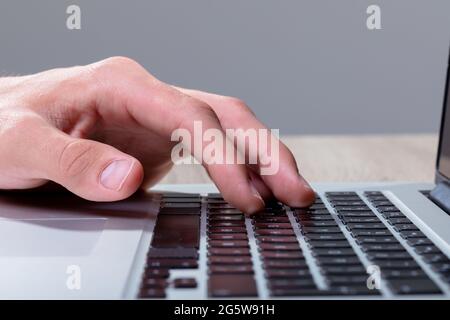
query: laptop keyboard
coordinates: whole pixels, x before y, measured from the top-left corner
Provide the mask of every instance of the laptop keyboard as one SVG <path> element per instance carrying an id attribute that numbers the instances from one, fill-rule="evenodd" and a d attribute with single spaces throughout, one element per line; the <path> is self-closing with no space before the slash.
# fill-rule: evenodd
<path id="1" fill-rule="evenodd" d="M 195 194 L 162 194 L 159 214 L 155 225 L 139 294 L 140 298 L 166 298 L 167 289 L 181 290 L 198 288 L 198 280 L 194 277 L 168 277 L 176 269 L 198 269 L 203 214 L 207 239 L 206 252 L 206 286 L 207 296 L 212 298 L 261 297 L 261 288 L 265 288 L 268 297 L 361 296 L 373 296 L 438 295 L 443 293 L 442 286 L 450 285 L 450 261 L 381 191 L 364 192 L 364 201 L 356 192 L 328 192 L 308 208 L 290 208 L 275 202 L 267 204 L 265 210 L 246 218 L 243 213 L 225 201 L 220 194 L 210 194 L 205 197 Z M 441 285 L 435 284 L 439 278 Z"/>

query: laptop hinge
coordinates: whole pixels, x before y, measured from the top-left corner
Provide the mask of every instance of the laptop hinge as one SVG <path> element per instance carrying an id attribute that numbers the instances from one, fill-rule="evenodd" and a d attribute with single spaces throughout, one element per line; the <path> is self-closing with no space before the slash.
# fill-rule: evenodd
<path id="1" fill-rule="evenodd" d="M 449 214 L 450 214 L 450 184 L 446 181 L 440 181 L 436 186 L 430 193 L 430 197 L 433 202 L 434 202 L 445 211 Z"/>

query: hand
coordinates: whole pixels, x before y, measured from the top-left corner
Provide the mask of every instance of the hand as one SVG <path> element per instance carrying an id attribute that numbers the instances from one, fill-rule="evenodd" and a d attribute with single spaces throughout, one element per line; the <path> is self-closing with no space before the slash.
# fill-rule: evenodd
<path id="1" fill-rule="evenodd" d="M 184 128 L 192 132 L 194 120 L 202 121 L 203 129 L 216 128 L 222 130 L 229 128 L 265 128 L 254 116 L 247 106 L 240 100 L 198 91 L 176 88 L 159 81 L 133 60 L 121 57 L 114 57 L 90 65 L 51 70 L 33 75 L 0 79 L 0 189 L 23 189 L 41 186 L 49 181 L 54 181 L 81 197 L 95 201 L 115 201 L 128 197 L 140 187 L 148 187 L 156 183 L 172 168 L 171 151 L 175 144 L 170 138 L 173 131 L 178 128 Z M 307 206 L 314 200 L 314 193 L 305 180 L 299 175 L 295 161 L 289 150 L 280 142 L 279 171 L 273 175 L 259 175 L 258 165 L 232 164 L 202 164 L 225 198 L 241 210 L 250 213 L 260 210 L 264 204 L 263 200 L 274 196 L 281 201 L 292 206 Z"/>

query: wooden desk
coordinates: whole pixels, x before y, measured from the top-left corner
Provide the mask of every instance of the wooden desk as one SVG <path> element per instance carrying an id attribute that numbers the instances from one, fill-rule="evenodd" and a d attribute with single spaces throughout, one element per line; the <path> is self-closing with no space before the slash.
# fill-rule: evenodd
<path id="1" fill-rule="evenodd" d="M 379 181 L 399 181 L 432 182 L 434 178 L 434 173 L 438 140 L 438 135 L 426 134 L 418 135 L 344 135 L 284 136 L 282 139 L 292 151 L 298 162 L 300 170 L 307 179 L 312 182 L 350 182 Z M 207 183 L 211 181 L 203 168 L 198 165 L 176 166 L 160 183 Z"/>

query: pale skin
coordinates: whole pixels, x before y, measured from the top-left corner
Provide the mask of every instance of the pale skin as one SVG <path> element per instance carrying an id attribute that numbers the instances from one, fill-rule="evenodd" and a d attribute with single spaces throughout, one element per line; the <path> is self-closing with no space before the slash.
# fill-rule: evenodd
<path id="1" fill-rule="evenodd" d="M 229 128 L 266 128 L 243 102 L 235 98 L 171 86 L 157 79 L 135 61 L 124 57 L 113 57 L 89 65 L 51 70 L 28 76 L 0 78 L 0 189 L 28 189 L 38 187 L 52 181 L 83 198 L 94 201 L 115 201 L 127 198 L 140 188 L 149 187 L 157 183 L 172 168 L 171 153 L 174 143 L 170 140 L 171 134 L 177 127 L 192 130 L 193 121 L 202 121 L 204 129 L 213 128 L 223 130 Z M 274 197 L 290 206 L 303 207 L 310 205 L 314 199 L 314 192 L 299 173 L 296 161 L 286 146 L 280 143 L 280 159 L 278 173 L 271 175 L 259 175 L 258 165 L 248 166 L 244 164 L 204 164 L 208 173 L 226 200 L 247 213 L 253 213 L 263 208 L 264 201 Z"/>

